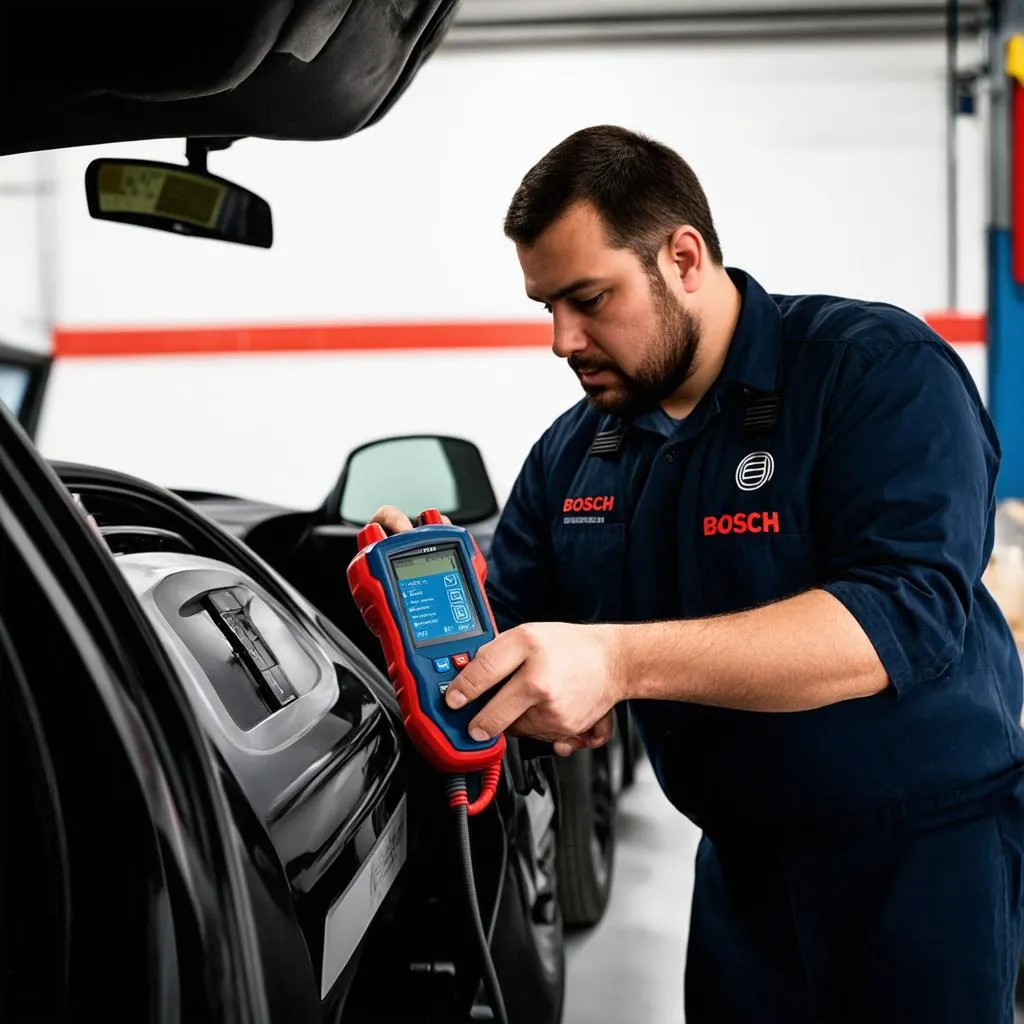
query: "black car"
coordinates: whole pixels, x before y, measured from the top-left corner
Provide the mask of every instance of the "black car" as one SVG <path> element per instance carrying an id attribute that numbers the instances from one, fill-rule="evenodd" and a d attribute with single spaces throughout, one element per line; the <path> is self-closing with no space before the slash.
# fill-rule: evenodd
<path id="1" fill-rule="evenodd" d="M 435 1023 L 499 1018 L 503 1000 L 509 1021 L 556 1022 L 561 1018 L 564 966 L 556 865 L 560 802 L 552 758 L 511 742 L 495 803 L 470 822 L 473 860 L 466 871 L 442 780 L 409 749 L 390 684 L 352 638 L 367 631 L 342 620 L 256 553 L 287 532 L 288 516 L 263 524 L 243 542 L 180 496 L 136 478 L 88 466 L 46 463 L 31 444 L 32 399 L 21 422 L 0 407 L 0 751 L 3 761 L 0 897 L 0 1019 L 13 1024 L 94 1019 L 135 1024 L 406 1021 Z M 190 166 L 173 173 L 174 200 L 120 217 L 170 230 L 265 244 L 272 229 L 264 206 L 235 192 L 229 221 L 200 223 L 209 190 L 233 188 L 205 173 L 206 154 L 245 135 L 311 139 L 349 136 L 385 114 L 439 43 L 455 11 L 452 0 L 352 0 L 346 3 L 256 1 L 179 9 L 153 33 L 122 3 L 25 9 L 6 40 L 69 37 L 60 62 L 6 61 L 0 74 L 1 153 L 149 138 L 185 137 Z M 344 594 L 345 546 L 327 542 L 318 572 Z M 103 195 L 124 178 L 110 166 L 94 168 L 86 188 L 99 216 Z"/>
<path id="2" fill-rule="evenodd" d="M 77 539 L 104 567 L 88 566 L 89 583 L 105 582 L 116 592 L 89 603 L 108 621 L 116 643 L 131 630 L 123 618 L 129 614 L 163 669 L 122 681 L 132 689 L 121 698 L 152 700 L 156 708 L 173 701 L 202 761 L 181 778 L 176 735 L 163 735 L 164 712 L 133 724 L 132 738 L 152 748 L 142 766 L 105 778 L 127 791 L 138 785 L 190 800 L 193 774 L 203 767 L 225 804 L 221 823 L 186 807 L 209 835 L 232 847 L 241 872 L 235 899 L 245 906 L 270 1020 L 467 1020 L 474 1001 L 484 1007 L 480 953 L 473 943 L 442 782 L 407 748 L 392 686 L 346 634 L 253 552 L 176 495 L 134 477 L 93 467 L 59 464 L 33 467 L 51 485 L 54 472 L 64 491 L 49 497 L 58 515 L 70 501 L 91 534 Z M 557 821 L 550 758 L 522 761 L 512 745 L 497 806 L 472 823 L 477 889 L 511 1021 L 560 1020 L 564 964 L 555 868 Z M 52 765 L 29 789 L 53 789 L 62 809 L 43 816 L 39 825 L 57 829 L 56 846 L 67 850 L 66 872 L 85 871 L 91 855 L 60 834 L 60 819 L 77 814 L 87 825 L 95 782 L 90 772 L 64 779 L 60 770 L 92 755 L 73 735 L 79 707 L 60 687 L 55 693 L 35 682 L 23 699 L 32 699 Z M 125 865 L 108 864 L 101 889 L 116 899 L 123 885 L 165 894 L 169 941 L 180 942 L 178 896 L 185 881 L 161 877 L 161 858 L 146 854 Z M 6 996 L 30 998 L 34 972 L 10 969 Z M 157 907 L 139 904 L 134 942 L 144 945 Z M 32 914 L 30 895 L 18 881 L 3 906 Z M 77 957 L 107 957 L 99 942 L 77 947 Z M 144 854 L 132 844 L 127 817 L 122 848 Z M 3 1020 L 37 1020 L 31 1014 L 19 1019 L 16 1001 Z M 125 739 L 104 736 L 108 756 Z M 224 922 L 208 937 L 230 941 Z M 96 855 L 112 854 L 98 831 Z M 61 540 L 79 523 L 62 523 Z M 73 731 L 50 738 L 47 727 Z"/>
<path id="3" fill-rule="evenodd" d="M 473 534 L 486 557 L 500 510 L 481 452 L 470 440 L 450 436 L 420 435 L 382 438 L 354 449 L 346 460 L 334 487 L 319 508 L 303 511 L 291 510 L 231 495 L 182 490 L 177 492 L 260 554 L 349 635 L 382 671 L 387 670 L 378 643 L 364 628 L 344 580 L 344 567 L 355 554 L 357 532 L 384 503 L 399 503 L 412 518 L 423 508 L 436 507 Z M 614 868 L 616 802 L 622 789 L 631 786 L 642 748 L 626 704 L 616 708 L 616 731 L 609 746 L 554 761 L 561 798 L 558 858 L 559 899 L 566 925 L 582 927 L 594 926 L 602 918 L 611 894 Z"/>

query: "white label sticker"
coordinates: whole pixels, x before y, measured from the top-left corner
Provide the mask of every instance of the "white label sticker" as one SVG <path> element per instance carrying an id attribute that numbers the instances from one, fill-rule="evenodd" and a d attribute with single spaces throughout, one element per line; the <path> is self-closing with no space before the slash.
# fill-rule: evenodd
<path id="1" fill-rule="evenodd" d="M 322 967 L 321 999 L 325 998 L 365 935 L 376 913 L 406 860 L 407 847 L 406 799 L 404 795 L 399 805 L 371 852 L 344 893 L 335 900 L 327 915 L 325 926 Z"/>

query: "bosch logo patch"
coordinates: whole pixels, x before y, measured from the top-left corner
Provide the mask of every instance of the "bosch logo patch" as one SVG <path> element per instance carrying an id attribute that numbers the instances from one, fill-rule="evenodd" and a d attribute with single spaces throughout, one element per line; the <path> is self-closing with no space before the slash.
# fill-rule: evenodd
<path id="1" fill-rule="evenodd" d="M 584 497 L 566 498 L 563 505 L 563 513 L 580 512 L 611 512 L 614 507 L 615 500 L 614 496 L 588 496 Z"/>
<path id="2" fill-rule="evenodd" d="M 780 533 L 780 521 L 778 512 L 740 512 L 738 513 L 704 517 L 704 536 L 753 533 Z"/>
<path id="3" fill-rule="evenodd" d="M 774 458 L 769 452 L 756 452 L 748 455 L 740 462 L 736 470 L 735 479 L 737 486 L 744 491 L 753 491 L 758 489 L 768 482 L 772 477 L 774 472 Z"/>

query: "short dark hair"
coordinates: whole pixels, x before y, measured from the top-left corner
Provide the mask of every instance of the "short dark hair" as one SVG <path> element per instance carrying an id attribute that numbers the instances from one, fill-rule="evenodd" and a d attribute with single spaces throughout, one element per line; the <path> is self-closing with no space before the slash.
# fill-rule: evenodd
<path id="1" fill-rule="evenodd" d="M 512 199 L 504 221 L 504 233 L 516 243 L 529 248 L 553 222 L 576 203 L 590 202 L 605 223 L 610 246 L 632 249 L 650 274 L 656 272 L 658 252 L 679 225 L 688 224 L 700 233 L 715 264 L 723 264 L 721 247 L 704 190 L 690 165 L 674 150 L 643 135 L 620 127 L 604 125 L 580 129 L 557 145 L 528 171 Z"/>

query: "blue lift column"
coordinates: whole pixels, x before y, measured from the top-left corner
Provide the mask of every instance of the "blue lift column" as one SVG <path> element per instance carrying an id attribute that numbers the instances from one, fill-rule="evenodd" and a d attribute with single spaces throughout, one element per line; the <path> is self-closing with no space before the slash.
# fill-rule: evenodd
<path id="1" fill-rule="evenodd" d="M 1024 0 L 1000 0 L 993 30 L 989 60 L 990 103 L 989 148 L 988 319 L 988 405 L 1003 446 L 1003 462 L 997 486 L 998 499 L 1024 498 Z"/>

